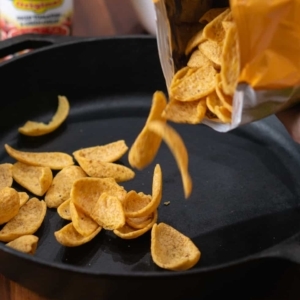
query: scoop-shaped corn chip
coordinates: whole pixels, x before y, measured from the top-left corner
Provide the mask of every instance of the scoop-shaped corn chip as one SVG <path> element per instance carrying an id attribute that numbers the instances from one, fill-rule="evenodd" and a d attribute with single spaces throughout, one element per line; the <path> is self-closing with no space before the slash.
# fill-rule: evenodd
<path id="1" fill-rule="evenodd" d="M 58 108 L 51 121 L 47 124 L 41 122 L 27 121 L 23 126 L 19 128 L 19 132 L 22 134 L 29 136 L 41 136 L 49 133 L 54 131 L 55 130 L 64 122 L 67 117 L 69 113 L 70 106 L 68 100 L 65 96 L 58 96 Z"/>
<path id="2" fill-rule="evenodd" d="M 226 10 L 228 8 L 214 8 L 210 9 L 205 13 L 204 14 L 199 20 L 200 23 L 205 24 L 209 23 Z"/>
<path id="3" fill-rule="evenodd" d="M 151 109 L 145 125 L 141 132 L 136 139 L 131 148 L 129 152 L 128 159 L 131 166 L 140 170 L 144 168 L 149 165 L 155 156 L 161 144 L 162 139 L 158 136 L 147 129 L 147 124 L 154 120 L 159 120 L 162 122 L 166 122 L 166 119 L 161 116 L 167 104 L 167 101 L 165 96 L 162 92 L 156 91 L 153 96 Z"/>
<path id="4" fill-rule="evenodd" d="M 20 201 L 18 192 L 14 189 L 9 187 L 5 187 L 0 190 L 0 225 L 6 223 L 18 214 L 20 206 Z"/>
<path id="5" fill-rule="evenodd" d="M 126 218 L 127 217 L 140 217 L 140 215 L 135 214 L 147 206 L 151 201 L 152 197 L 148 195 L 137 193 L 137 192 L 133 190 L 129 192 L 128 192 L 125 199 L 124 200 L 123 205 Z"/>
<path id="6" fill-rule="evenodd" d="M 206 101 L 207 106 L 210 111 L 216 115 L 216 107 L 222 106 L 222 104 L 218 96 L 215 91 L 213 92 L 207 96 Z"/>
<path id="7" fill-rule="evenodd" d="M 75 206 L 72 200 L 69 204 L 70 213 L 71 215 L 72 223 L 77 232 L 83 236 L 90 236 L 99 226 L 95 221 L 85 214 L 85 213 Z"/>
<path id="8" fill-rule="evenodd" d="M 104 145 L 85 148 L 73 152 L 73 154 L 75 158 L 78 162 L 81 157 L 85 158 L 89 160 L 97 160 L 103 162 L 114 162 L 118 160 L 125 154 L 128 149 L 128 148 L 124 140 L 120 140 L 115 142 L 114 142 Z"/>
<path id="9" fill-rule="evenodd" d="M 8 154 L 13 158 L 20 162 L 30 165 L 35 166 L 48 167 L 54 170 L 60 170 L 66 167 L 74 164 L 73 157 L 65 153 L 59 152 L 25 152 L 13 149 L 13 148 L 6 144 L 5 143 L 5 148 Z"/>
<path id="10" fill-rule="evenodd" d="M 20 207 L 24 205 L 28 200 L 29 199 L 29 195 L 25 192 L 18 192 L 19 196 L 20 203 Z"/>
<path id="11" fill-rule="evenodd" d="M 225 94 L 222 87 L 221 76 L 220 74 L 217 74 L 216 79 L 216 92 L 222 104 L 225 108 L 231 112 L 232 112 L 233 101 L 233 97 Z"/>
<path id="12" fill-rule="evenodd" d="M 191 239 L 185 236 L 181 233 L 172 227 L 164 223 L 154 224 L 152 228 L 151 237 L 151 252 L 152 258 L 155 264 L 162 268 L 170 270 L 186 270 L 191 268 L 199 261 L 201 254 L 199 250 L 192 241 Z"/>
<path id="13" fill-rule="evenodd" d="M 185 54 L 187 55 L 202 42 L 206 40 L 205 39 L 203 36 L 203 30 L 201 30 L 195 34 L 189 41 L 187 45 L 185 50 Z"/>
<path id="14" fill-rule="evenodd" d="M 31 235 L 24 235 L 6 244 L 6 246 L 10 247 L 14 249 L 27 254 L 34 255 L 36 251 L 39 238 L 37 236 Z"/>
<path id="15" fill-rule="evenodd" d="M 9 163 L 2 163 L 4 164 L 0 164 L 0 188 L 9 187 L 11 187 L 13 182 L 12 173 L 12 167 L 13 165 Z"/>
<path id="16" fill-rule="evenodd" d="M 112 230 L 122 228 L 125 224 L 125 216 L 122 204 L 118 198 L 114 196 L 108 194 L 104 192 L 99 198 L 97 202 L 92 211 L 91 216 L 100 226 L 107 230 Z"/>
<path id="17" fill-rule="evenodd" d="M 214 90 L 215 86 L 215 76 L 217 72 L 212 64 L 210 65 L 205 65 L 198 68 L 191 68 L 187 66 L 178 71 L 174 76 L 171 83 L 170 88 L 170 97 L 182 101 L 193 101 L 198 100 L 208 95 Z"/>
<path id="18" fill-rule="evenodd" d="M 133 171 L 129 168 L 119 164 L 113 163 L 102 162 L 98 160 L 91 160 L 84 157 L 78 157 L 77 161 L 81 167 L 89 176 L 97 178 L 113 178 L 118 182 L 122 182 L 127 181 L 133 179 L 135 175 L 134 171 Z"/>
<path id="19" fill-rule="evenodd" d="M 225 19 L 230 13 L 230 9 L 227 9 L 221 13 L 205 26 L 203 30 L 203 36 L 208 39 L 212 41 L 214 41 L 218 43 L 222 43 L 224 39 L 225 35 L 225 31 L 223 27 L 222 23 Z"/>
<path id="20" fill-rule="evenodd" d="M 55 237 L 58 242 L 62 245 L 68 247 L 76 247 L 84 244 L 90 241 L 100 232 L 102 228 L 99 226 L 91 235 L 87 236 L 83 236 L 78 233 L 74 227 L 72 223 L 68 224 L 58 231 L 54 232 Z"/>
<path id="21" fill-rule="evenodd" d="M 132 191 L 127 196 L 124 201 L 124 209 L 126 217 L 134 218 L 147 216 L 156 210 L 159 205 L 161 201 L 162 195 L 162 175 L 161 168 L 158 163 L 155 167 L 154 171 L 152 187 L 152 196 L 150 201 L 147 195 L 142 196 L 137 194 Z"/>
<path id="22" fill-rule="evenodd" d="M 79 208 L 83 210 L 86 214 L 90 216 L 92 211 L 98 200 L 101 194 L 105 192 L 111 195 L 117 197 L 121 201 L 123 201 L 127 193 L 125 189 L 116 183 L 116 181 L 112 178 L 82 178 L 75 181 L 72 188 L 71 193 L 71 201 Z"/>
<path id="23" fill-rule="evenodd" d="M 34 234 L 40 227 L 45 217 L 46 213 L 46 206 L 45 202 L 40 200 L 36 198 L 32 198 L 20 208 L 18 214 L 13 218 L 4 226 L 0 232 L 0 241 L 9 242 L 21 236 Z"/>
<path id="24" fill-rule="evenodd" d="M 187 66 L 193 68 L 198 68 L 207 65 L 212 65 L 212 61 L 211 61 L 198 49 L 192 53 L 192 54 L 187 64 Z"/>
<path id="25" fill-rule="evenodd" d="M 32 166 L 19 162 L 18 162 L 13 165 L 12 171 L 14 180 L 23 187 L 34 194 L 38 196 L 43 196 L 50 186 L 52 182 L 53 177 L 51 169 L 48 167 L 42 167 Z"/>
<path id="26" fill-rule="evenodd" d="M 239 49 L 237 31 L 236 25 L 232 22 L 232 26 L 230 26 L 226 32 L 225 40 L 224 42 L 224 46 L 221 58 L 221 73 L 222 86 L 225 94 L 232 96 L 235 91 L 240 73 L 240 62 Z"/>
<path id="27" fill-rule="evenodd" d="M 221 45 L 216 42 L 211 40 L 207 40 L 200 44 L 198 47 L 201 52 L 202 53 L 210 60 L 214 63 L 214 67 L 220 69 L 221 65 L 221 59 L 222 49 L 222 45 Z"/>
<path id="28" fill-rule="evenodd" d="M 189 197 L 192 191 L 192 180 L 189 173 L 188 168 L 188 155 L 187 150 L 183 141 L 178 133 L 170 126 L 164 123 L 157 121 L 153 121 L 148 124 L 148 128 L 153 132 L 162 137 L 165 142 L 171 151 L 175 159 L 181 174 L 183 185 L 185 198 Z"/>
<path id="29" fill-rule="evenodd" d="M 70 194 L 74 181 L 80 178 L 86 177 L 87 176 L 80 166 L 69 166 L 64 168 L 59 172 L 56 175 L 53 179 L 52 183 L 47 192 L 45 196 L 45 202 L 49 208 L 56 208 L 65 201 L 70 198 Z"/>
<path id="30" fill-rule="evenodd" d="M 70 197 L 69 199 L 65 201 L 57 208 L 57 212 L 61 218 L 65 219 L 66 220 L 71 220 L 70 205 L 70 200 L 71 202 Z"/>
<path id="31" fill-rule="evenodd" d="M 137 229 L 133 228 L 126 224 L 121 228 L 113 231 L 115 235 L 123 239 L 133 239 L 137 238 L 141 236 L 151 229 L 153 225 L 157 222 L 158 215 L 157 210 L 156 210 L 153 215 L 151 222 L 144 227 L 140 229 Z"/>
<path id="32" fill-rule="evenodd" d="M 205 98 L 201 100 L 200 100 L 185 102 L 179 101 L 177 100 L 173 100 L 169 102 L 164 112 L 163 111 L 163 116 L 168 120 L 176 123 L 180 123 L 197 124 L 201 123 L 205 116 L 207 108 L 206 104 L 206 100 Z"/>
<path id="33" fill-rule="evenodd" d="M 152 222 L 153 217 L 153 213 L 147 216 L 135 218 L 126 218 L 126 223 L 131 227 L 135 229 L 141 229 L 145 227 Z"/>
<path id="34" fill-rule="evenodd" d="M 230 111 L 226 108 L 223 106 L 219 106 L 221 107 L 216 107 L 216 112 L 215 112 L 219 119 L 224 123 L 230 123 L 231 121 L 231 116 L 232 116 Z"/>

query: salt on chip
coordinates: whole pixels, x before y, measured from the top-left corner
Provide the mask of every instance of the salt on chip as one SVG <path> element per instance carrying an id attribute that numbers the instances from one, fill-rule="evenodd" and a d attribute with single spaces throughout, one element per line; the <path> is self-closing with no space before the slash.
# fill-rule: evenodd
<path id="1" fill-rule="evenodd" d="M 24 205 L 29 199 L 29 195 L 25 192 L 18 192 L 19 196 L 20 207 Z"/>
<path id="2" fill-rule="evenodd" d="M 20 162 L 33 166 L 48 167 L 54 170 L 60 170 L 66 167 L 74 164 L 73 157 L 65 153 L 59 152 L 26 152 L 17 150 L 6 144 L 5 143 L 5 148 L 8 154 L 13 158 Z"/>
<path id="3" fill-rule="evenodd" d="M 71 220 L 70 206 L 70 202 L 71 200 L 69 197 L 69 199 L 65 201 L 57 208 L 57 212 L 61 218 L 67 220 Z"/>
<path id="4" fill-rule="evenodd" d="M 51 169 L 48 167 L 42 167 L 32 166 L 19 162 L 18 162 L 13 165 L 12 171 L 14 180 L 23 187 L 35 195 L 39 196 L 43 196 L 49 188 L 52 182 L 53 177 Z"/>
<path id="5" fill-rule="evenodd" d="M 97 159 L 94 160 L 88 159 L 84 157 L 78 157 L 77 161 L 81 167 L 90 177 L 101 178 L 114 178 L 117 182 L 121 182 L 128 181 L 134 178 L 135 174 L 136 173 L 129 168 L 120 164 L 103 162 Z"/>
<path id="6" fill-rule="evenodd" d="M 7 246 L 16 250 L 27 254 L 34 255 L 36 251 L 38 243 L 39 238 L 37 236 L 31 235 L 24 235 L 6 244 L 6 246 Z"/>
<path id="7" fill-rule="evenodd" d="M 4 164 L 0 164 L 0 188 L 9 187 L 11 187 L 13 182 L 12 173 L 12 167 L 13 165 L 9 163 L 2 163 Z"/>
<path id="8" fill-rule="evenodd" d="M 19 132 L 24 135 L 31 136 L 41 136 L 49 133 L 54 131 L 55 130 L 64 122 L 67 117 L 69 113 L 70 106 L 68 100 L 65 96 L 58 96 L 58 108 L 51 121 L 47 124 L 41 122 L 27 121 L 23 126 L 19 128 Z"/>
<path id="9" fill-rule="evenodd" d="M 224 39 L 225 35 L 225 32 L 222 23 L 227 16 L 229 15 L 230 11 L 230 9 L 227 9 L 224 11 L 215 18 L 204 27 L 203 32 L 203 36 L 207 39 L 213 41 L 217 43 L 222 43 Z"/>
<path id="10" fill-rule="evenodd" d="M 197 124 L 201 123 L 205 116 L 207 108 L 206 104 L 206 100 L 205 98 L 203 99 L 194 101 L 184 102 L 176 100 L 171 100 L 168 104 L 164 112 L 163 111 L 163 116 L 168 120 L 177 123 Z"/>
<path id="11" fill-rule="evenodd" d="M 47 191 L 45 196 L 45 200 L 47 207 L 52 208 L 56 208 L 65 201 L 70 198 L 70 194 L 74 181 L 80 178 L 87 177 L 86 173 L 83 171 L 81 167 L 77 166 L 69 166 L 64 168 L 56 174 L 53 180 L 51 185 Z"/>
<path id="12" fill-rule="evenodd" d="M 199 20 L 200 23 L 205 24 L 209 23 L 226 10 L 228 8 L 214 8 L 210 9 L 205 13 L 204 14 Z"/>
<path id="13" fill-rule="evenodd" d="M 225 40 L 224 42 L 224 46 L 221 58 L 221 73 L 222 86 L 225 94 L 232 96 L 235 91 L 240 73 L 240 59 L 239 52 L 238 39 L 236 26 L 233 22 L 233 24 L 226 32 Z"/>
<path id="14" fill-rule="evenodd" d="M 154 170 L 152 188 L 152 195 L 150 200 L 146 195 L 142 196 L 141 194 L 137 194 L 133 191 L 129 192 L 123 203 L 126 218 L 127 217 L 134 218 L 147 216 L 153 212 L 157 209 L 161 201 L 162 195 L 162 175 L 161 168 L 159 164 L 157 164 Z"/>
<path id="15" fill-rule="evenodd" d="M 5 225 L 0 232 L 0 241 L 7 242 L 14 240 L 19 237 L 25 235 L 31 235 L 35 233 L 40 227 L 45 217 L 46 213 L 46 206 L 45 202 L 36 198 L 32 198 L 20 208 L 18 214 L 7 223 Z"/>
<path id="16" fill-rule="evenodd" d="M 72 188 L 71 193 L 71 201 L 79 208 L 83 210 L 86 214 L 90 216 L 94 207 L 96 204 L 101 194 L 105 192 L 118 198 L 122 202 L 125 198 L 127 193 L 125 189 L 116 183 L 116 181 L 112 178 L 92 178 L 86 177 L 88 178 L 82 178 L 75 181 Z"/>
<path id="17" fill-rule="evenodd" d="M 78 208 L 76 207 L 72 201 L 70 201 L 69 206 L 72 223 L 77 232 L 83 236 L 90 236 L 94 231 L 98 229 L 99 225 L 82 211 Z"/>
<path id="18" fill-rule="evenodd" d="M 177 271 L 181 271 L 189 269 L 196 265 L 199 260 L 201 256 L 201 252 L 192 241 L 191 239 L 184 235 L 174 228 L 164 223 L 154 224 L 152 228 L 151 235 L 151 255 L 153 260 L 155 264 L 164 269 L 172 270 Z"/>
<path id="19" fill-rule="evenodd" d="M 157 121 L 153 121 L 148 124 L 149 130 L 162 137 L 165 142 L 171 151 L 175 159 L 181 174 L 183 185 L 185 198 L 189 197 L 192 191 L 192 180 L 189 173 L 188 168 L 188 153 L 184 143 L 179 134 L 170 126 L 164 123 Z"/>
<path id="20" fill-rule="evenodd" d="M 102 193 L 92 211 L 91 216 L 100 226 L 107 230 L 113 230 L 121 228 L 125 225 L 125 216 L 122 204 L 118 198 L 109 194 L 104 192 Z"/>
<path id="21" fill-rule="evenodd" d="M 18 192 L 14 189 L 9 187 L 5 187 L 0 190 L 0 225 L 6 223 L 18 214 L 20 206 L 20 201 Z"/>
<path id="22" fill-rule="evenodd" d="M 59 230 L 55 232 L 54 233 L 56 240 L 62 245 L 68 247 L 76 247 L 87 243 L 91 241 L 100 232 L 102 228 L 99 226 L 91 235 L 87 236 L 83 236 L 77 232 L 75 228 L 71 222 Z"/>
<path id="23" fill-rule="evenodd" d="M 152 121 L 157 120 L 162 122 L 166 122 L 166 119 L 162 115 L 163 112 L 167 104 L 167 100 L 165 96 L 162 92 L 156 91 L 153 96 L 152 104 L 148 118 L 144 127 L 136 139 L 131 147 L 128 155 L 128 159 L 131 166 L 140 170 L 144 168 L 150 164 L 155 156 L 161 144 L 162 138 L 147 129 L 147 124 Z"/>
<path id="24" fill-rule="evenodd" d="M 187 55 L 202 42 L 206 40 L 205 39 L 203 36 L 203 30 L 201 30 L 195 34 L 189 41 L 187 45 L 185 50 L 185 54 Z"/>
<path id="25" fill-rule="evenodd" d="M 184 67 L 175 74 L 172 80 L 170 87 L 170 97 L 182 101 L 193 101 L 198 100 L 206 96 L 214 90 L 215 86 L 215 76 L 217 72 L 212 65 L 204 65 L 204 66 L 197 68 Z"/>
<path id="26" fill-rule="evenodd" d="M 157 210 L 156 210 L 153 215 L 151 222 L 144 227 L 140 229 L 137 229 L 133 228 L 126 224 L 121 228 L 113 231 L 115 235 L 123 239 L 127 239 L 128 240 L 137 238 L 141 236 L 151 229 L 153 225 L 157 222 L 158 215 Z"/>
<path id="27" fill-rule="evenodd" d="M 85 148 L 73 152 L 73 155 L 78 162 L 79 162 L 80 158 L 83 157 L 89 160 L 98 160 L 102 162 L 114 162 L 118 160 L 127 152 L 128 148 L 124 140 L 120 140 L 104 145 Z"/>
<path id="28" fill-rule="evenodd" d="M 217 42 L 209 40 L 207 40 L 199 45 L 198 47 L 202 54 L 204 55 L 215 64 L 215 68 L 220 68 L 221 64 L 221 60 L 222 48 Z"/>

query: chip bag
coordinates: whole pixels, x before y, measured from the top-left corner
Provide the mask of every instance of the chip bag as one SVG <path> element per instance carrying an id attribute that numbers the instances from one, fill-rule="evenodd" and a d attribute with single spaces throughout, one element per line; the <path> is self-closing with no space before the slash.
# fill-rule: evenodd
<path id="1" fill-rule="evenodd" d="M 271 1 L 251 0 L 246 1 L 238 0 L 223 1 L 200 0 L 196 1 L 174 0 L 154 0 L 157 19 L 157 40 L 160 59 L 169 94 L 171 106 L 167 106 L 167 111 L 174 110 L 174 102 L 181 101 L 181 107 L 186 105 L 186 110 L 193 109 L 190 101 L 206 101 L 207 110 L 202 120 L 197 119 L 193 123 L 202 123 L 220 132 L 227 132 L 237 127 L 266 117 L 293 106 L 300 101 L 300 23 L 298 19 L 300 12 L 300 2 L 296 0 L 275 0 Z M 171 121 L 176 122 L 178 118 L 169 119 L 166 113 L 166 118 Z M 196 112 L 196 107 L 192 115 L 194 121 Z M 180 118 L 181 123 L 186 119 Z"/>

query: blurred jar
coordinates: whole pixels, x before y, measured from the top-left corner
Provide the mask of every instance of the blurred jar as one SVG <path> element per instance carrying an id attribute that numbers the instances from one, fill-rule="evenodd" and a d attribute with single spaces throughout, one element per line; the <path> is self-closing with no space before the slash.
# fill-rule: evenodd
<path id="1" fill-rule="evenodd" d="M 137 14 L 140 21 L 143 26 L 150 34 L 155 35 L 156 35 L 156 15 L 153 2 L 152 0 L 131 0 L 133 6 Z"/>

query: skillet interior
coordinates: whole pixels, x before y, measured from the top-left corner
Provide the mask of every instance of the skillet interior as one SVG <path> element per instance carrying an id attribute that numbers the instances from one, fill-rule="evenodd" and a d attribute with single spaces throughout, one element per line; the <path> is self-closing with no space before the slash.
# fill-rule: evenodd
<path id="1" fill-rule="evenodd" d="M 184 139 L 190 155 L 190 170 L 194 185 L 192 197 L 186 201 L 183 196 L 181 179 L 174 160 L 167 147 L 163 144 L 154 163 L 143 172 L 137 171 L 135 180 L 123 184 L 127 190 L 134 189 L 150 193 L 154 164 L 161 163 L 164 179 L 163 201 L 172 201 L 169 206 L 160 205 L 159 220 L 170 224 L 193 239 L 202 251 L 202 258 L 194 270 L 219 266 L 264 250 L 283 241 L 300 230 L 300 215 L 299 204 L 300 186 L 298 178 L 300 174 L 299 149 L 289 138 L 277 120 L 272 117 L 225 134 L 215 132 L 204 126 L 174 125 Z M 71 153 L 78 148 L 108 143 L 120 139 L 125 139 L 129 147 L 143 126 L 150 107 L 152 94 L 157 89 L 166 90 L 158 59 L 155 39 L 150 38 L 132 39 L 89 40 L 47 50 L 42 50 L 5 64 L 0 68 L 2 99 L 0 115 L 0 145 L 7 143 L 20 150 L 45 151 L 61 151 Z M 37 234 L 40 240 L 36 256 L 50 264 L 55 263 L 73 266 L 88 273 L 126 275 L 168 273 L 156 267 L 150 257 L 150 233 L 136 240 L 128 241 L 119 239 L 107 232 L 102 232 L 90 243 L 78 248 L 68 249 L 60 246 L 55 240 L 53 233 L 65 224 L 53 210 L 48 210 L 46 219 Z M 31 138 L 20 136 L 16 129 L 29 119 L 48 122 L 55 110 L 59 93 L 70 99 L 71 111 L 66 123 L 54 133 L 43 137 Z M 12 162 L 2 147 L 0 154 L 0 162 Z M 127 155 L 120 161 L 128 166 Z"/>

